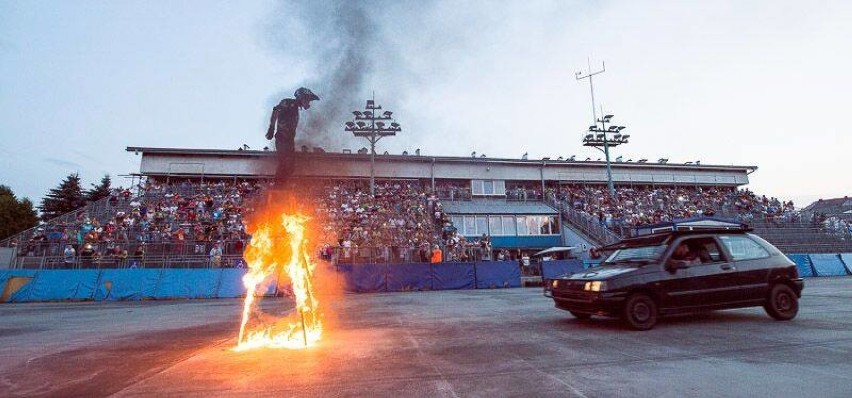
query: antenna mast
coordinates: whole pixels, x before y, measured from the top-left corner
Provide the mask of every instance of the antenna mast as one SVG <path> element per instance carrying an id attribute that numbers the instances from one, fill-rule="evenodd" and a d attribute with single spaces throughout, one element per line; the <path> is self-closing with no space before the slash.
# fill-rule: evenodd
<path id="1" fill-rule="evenodd" d="M 602 61 L 602 68 L 596 71 L 592 71 L 589 57 L 587 58 L 588 68 L 587 72 L 579 71 L 575 73 L 575 79 L 580 80 L 588 78 L 589 79 L 591 96 L 591 101 L 593 116 L 593 123 L 597 123 L 594 94 L 593 81 L 593 76 L 600 74 L 605 72 L 605 62 Z"/>

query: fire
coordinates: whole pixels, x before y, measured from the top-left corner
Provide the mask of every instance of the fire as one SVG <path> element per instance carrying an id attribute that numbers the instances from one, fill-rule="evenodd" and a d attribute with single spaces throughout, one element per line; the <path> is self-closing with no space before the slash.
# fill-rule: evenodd
<path id="1" fill-rule="evenodd" d="M 310 347 L 320 340 L 322 333 L 322 314 L 318 312 L 318 301 L 313 285 L 315 266 L 308 253 L 305 232 L 308 217 L 300 214 L 277 214 L 269 217 L 255 225 L 251 242 L 244 253 L 249 270 L 243 278 L 244 285 L 247 289 L 236 350 L 241 351 L 262 347 L 299 349 Z M 281 319 L 272 319 L 258 310 L 258 291 L 261 297 L 269 285 L 283 271 L 287 275 L 295 302 L 295 308 L 289 315 Z"/>

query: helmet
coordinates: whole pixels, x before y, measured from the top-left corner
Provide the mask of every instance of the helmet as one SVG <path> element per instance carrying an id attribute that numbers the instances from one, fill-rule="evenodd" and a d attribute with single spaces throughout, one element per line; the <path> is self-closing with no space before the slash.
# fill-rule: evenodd
<path id="1" fill-rule="evenodd" d="M 304 102 L 307 102 L 315 100 L 319 100 L 320 98 L 310 90 L 306 88 L 302 87 L 295 91 L 294 96 L 295 98 Z"/>

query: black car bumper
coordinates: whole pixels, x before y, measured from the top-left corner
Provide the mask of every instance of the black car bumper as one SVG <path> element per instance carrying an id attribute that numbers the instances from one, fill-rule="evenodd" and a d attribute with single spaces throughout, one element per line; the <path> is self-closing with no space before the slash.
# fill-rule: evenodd
<path id="1" fill-rule="evenodd" d="M 619 293 L 576 291 L 566 291 L 554 290 L 550 292 L 556 307 L 563 310 L 580 313 L 610 316 L 619 316 L 623 309 L 625 298 L 623 294 Z"/>
<path id="2" fill-rule="evenodd" d="M 803 290 L 804 286 L 804 280 L 801 278 L 797 278 L 795 279 L 791 279 L 794 289 L 798 297 L 801 298 L 801 294 Z"/>

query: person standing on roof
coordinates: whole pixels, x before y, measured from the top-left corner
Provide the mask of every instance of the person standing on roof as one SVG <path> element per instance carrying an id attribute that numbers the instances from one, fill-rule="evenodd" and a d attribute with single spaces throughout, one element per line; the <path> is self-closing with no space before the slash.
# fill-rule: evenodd
<path id="1" fill-rule="evenodd" d="M 276 175 L 277 181 L 286 181 L 294 171 L 295 139 L 296 131 L 299 120 L 299 109 L 310 109 L 310 102 L 321 99 L 309 89 L 303 87 L 296 90 L 293 98 L 282 99 L 278 105 L 273 108 L 269 126 L 266 136 L 268 140 L 275 138 L 275 144 L 278 160 Z"/>

